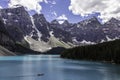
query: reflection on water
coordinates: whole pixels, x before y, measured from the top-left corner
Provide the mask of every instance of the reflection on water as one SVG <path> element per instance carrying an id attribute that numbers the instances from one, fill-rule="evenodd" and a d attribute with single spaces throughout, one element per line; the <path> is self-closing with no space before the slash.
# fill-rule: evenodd
<path id="1" fill-rule="evenodd" d="M 105 64 L 101 63 L 94 62 L 82 61 L 76 61 L 64 59 L 59 58 L 59 55 L 41 55 L 33 56 L 35 55 L 31 55 L 29 56 L 22 56 L 0 57 L 0 80 L 120 80 L 120 65 Z M 40 76 L 37 75 L 40 74 L 44 74 Z"/>

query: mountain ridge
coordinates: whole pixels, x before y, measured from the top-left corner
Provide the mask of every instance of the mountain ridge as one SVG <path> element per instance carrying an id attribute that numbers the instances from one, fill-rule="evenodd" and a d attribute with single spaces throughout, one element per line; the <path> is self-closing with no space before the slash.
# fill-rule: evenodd
<path id="1" fill-rule="evenodd" d="M 3 24 L 5 29 L 4 30 L 8 32 L 8 33 L 14 41 L 19 43 L 23 45 L 24 46 L 28 45 L 27 47 L 33 50 L 38 51 L 47 51 L 55 47 L 65 47 L 66 49 L 66 46 L 72 47 L 80 45 L 92 44 L 95 43 L 95 44 L 111 40 L 118 39 L 120 38 L 120 21 L 114 18 L 113 18 L 104 24 L 101 24 L 97 18 L 95 17 L 81 21 L 77 23 L 70 23 L 66 20 L 61 24 L 56 20 L 54 20 L 50 22 L 48 22 L 44 16 L 44 14 L 35 14 L 31 16 L 25 9 L 24 7 L 18 7 L 16 8 L 9 8 L 0 10 L 0 17 L 1 21 Z M 38 48 L 34 45 L 40 45 L 39 48 Z M 49 44 L 50 41 L 53 40 L 52 43 L 53 44 Z M 46 49 L 42 50 L 42 48 L 43 47 Z M 51 36 L 53 38 L 55 39 L 51 39 Z M 61 44 L 59 46 L 57 43 Z M 36 43 L 33 43 L 34 42 Z"/>

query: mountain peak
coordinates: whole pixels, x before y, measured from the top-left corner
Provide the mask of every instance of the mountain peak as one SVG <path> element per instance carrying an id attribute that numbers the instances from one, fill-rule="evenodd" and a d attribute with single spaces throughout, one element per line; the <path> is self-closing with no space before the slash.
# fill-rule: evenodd
<path id="1" fill-rule="evenodd" d="M 17 6 L 10 9 L 25 9 L 24 6 L 19 5 L 15 5 Z"/>
<path id="2" fill-rule="evenodd" d="M 58 20 L 54 19 L 56 20 L 51 21 L 51 24 L 59 24 Z"/>
<path id="3" fill-rule="evenodd" d="M 69 20 L 65 20 L 62 24 L 62 25 L 67 26 L 71 24 L 67 21 Z"/>
<path id="4" fill-rule="evenodd" d="M 17 15 L 17 16 L 28 15 L 30 15 L 28 13 L 23 6 L 19 6 L 21 7 L 9 8 L 1 9 L 0 12 L 2 17 L 4 17 L 5 19 L 9 18 L 5 16 L 9 16 L 9 17 Z"/>
<path id="5" fill-rule="evenodd" d="M 17 6 L 19 7 L 14 7 L 1 9 L 1 11 L 5 11 L 16 10 L 22 10 L 26 11 L 24 7 L 22 6 Z"/>
<path id="6" fill-rule="evenodd" d="M 98 17 L 93 16 L 93 17 L 86 19 L 80 22 L 89 22 L 87 23 L 91 22 L 95 22 L 93 21 L 97 22 L 95 21 L 99 22 L 97 18 Z"/>
<path id="7" fill-rule="evenodd" d="M 88 19 L 86 19 L 78 23 L 79 24 L 82 26 L 97 27 L 101 25 L 101 24 L 97 18 L 97 17 L 94 16 Z"/>
<path id="8" fill-rule="evenodd" d="M 112 17 L 108 22 L 112 22 L 117 23 L 115 22 L 120 22 L 118 19 Z"/>
<path id="9" fill-rule="evenodd" d="M 94 16 L 89 19 L 93 20 L 98 20 L 96 16 Z"/>
<path id="10" fill-rule="evenodd" d="M 43 14 L 37 14 L 37 13 L 33 15 L 34 18 L 39 20 L 42 21 L 47 22 L 46 19 Z"/>
<path id="11" fill-rule="evenodd" d="M 63 24 L 69 24 L 68 20 L 65 20 Z"/>
<path id="12" fill-rule="evenodd" d="M 90 18 L 84 21 L 93 22 L 99 22 L 97 18 L 97 17 L 94 16 Z"/>
<path id="13" fill-rule="evenodd" d="M 104 26 L 113 27 L 120 27 L 120 20 L 119 20 L 115 18 L 111 18 L 109 21 L 104 24 Z"/>
<path id="14" fill-rule="evenodd" d="M 32 16 L 37 16 L 44 17 L 44 15 L 43 14 L 39 14 L 37 13 Z"/>

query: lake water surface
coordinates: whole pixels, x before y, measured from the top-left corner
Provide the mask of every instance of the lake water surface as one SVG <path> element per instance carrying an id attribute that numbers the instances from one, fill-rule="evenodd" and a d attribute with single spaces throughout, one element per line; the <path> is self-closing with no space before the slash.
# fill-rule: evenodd
<path id="1" fill-rule="evenodd" d="M 65 59 L 63 59 L 59 58 L 59 55 L 32 55 L 28 56 L 22 56 L 4 57 L 0 57 L 0 80 L 120 80 L 120 65 L 116 65 L 104 63 L 95 62 L 81 61 L 76 61 Z M 37 74 L 44 74 L 41 76 L 37 76 Z"/>

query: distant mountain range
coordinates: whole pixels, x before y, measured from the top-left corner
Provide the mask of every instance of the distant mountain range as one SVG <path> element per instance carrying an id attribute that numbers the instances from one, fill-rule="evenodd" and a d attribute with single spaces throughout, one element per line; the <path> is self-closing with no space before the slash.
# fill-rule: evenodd
<path id="1" fill-rule="evenodd" d="M 5 48 L 13 52 L 17 52 L 14 47 L 15 47 L 16 44 L 28 49 L 35 51 L 42 52 L 44 52 L 56 47 L 60 47 L 69 48 L 79 45 L 94 44 L 112 40 L 120 38 L 120 21 L 114 18 L 113 18 L 104 24 L 101 24 L 96 17 L 93 17 L 89 19 L 82 21 L 78 23 L 70 23 L 66 20 L 61 24 L 56 20 L 49 22 L 46 20 L 43 14 L 36 14 L 32 16 L 31 17 L 25 9 L 23 6 L 15 8 L 11 8 L 1 9 L 0 12 L 0 45 Z"/>

